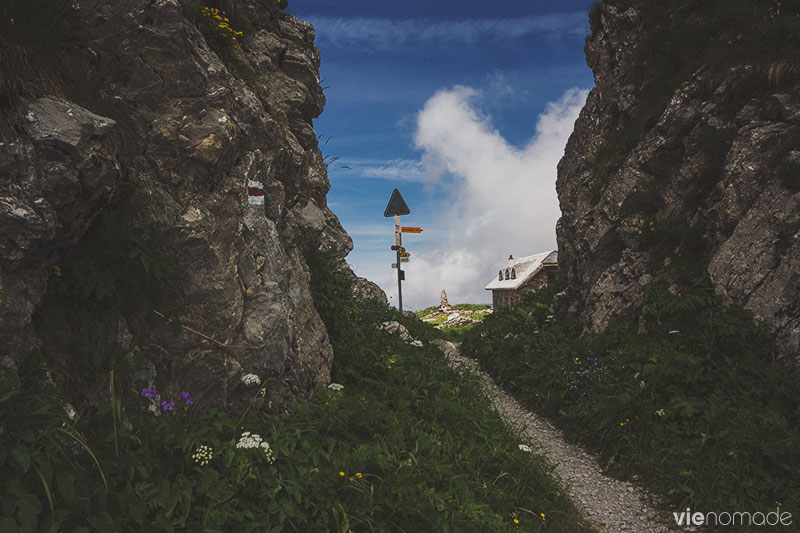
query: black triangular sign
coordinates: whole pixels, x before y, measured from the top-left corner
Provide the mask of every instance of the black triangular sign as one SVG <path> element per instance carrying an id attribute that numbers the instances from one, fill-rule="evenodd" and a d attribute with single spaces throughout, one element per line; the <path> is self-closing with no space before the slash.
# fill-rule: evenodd
<path id="1" fill-rule="evenodd" d="M 392 194 L 384 213 L 385 218 L 397 215 L 406 215 L 410 214 L 410 210 L 400 193 L 398 189 L 395 188 Z"/>

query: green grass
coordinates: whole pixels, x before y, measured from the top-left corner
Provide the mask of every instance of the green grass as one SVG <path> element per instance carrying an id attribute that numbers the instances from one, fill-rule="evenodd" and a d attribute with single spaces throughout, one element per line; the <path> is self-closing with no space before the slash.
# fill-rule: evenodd
<path id="1" fill-rule="evenodd" d="M 458 304 L 449 307 L 454 311 L 464 310 L 471 311 L 483 311 L 491 309 L 493 307 L 488 304 Z M 415 312 L 415 315 L 421 318 L 425 316 L 439 311 L 439 306 L 432 306 Z"/>
<path id="2" fill-rule="evenodd" d="M 494 414 L 475 377 L 451 369 L 440 352 L 430 345 L 432 328 L 374 302 L 350 301 L 346 279 L 326 268 L 326 259 L 311 260 L 316 304 L 326 322 L 336 354 L 332 375 L 344 390 L 319 390 L 310 401 L 294 403 L 284 415 L 260 407 L 264 393 L 257 384 L 250 387 L 252 400 L 245 412 L 223 412 L 187 404 L 183 396 L 162 394 L 158 401 L 174 401 L 174 410 L 156 415 L 148 410 L 151 400 L 142 396 L 141 386 L 125 386 L 121 366 L 106 374 L 97 412 L 77 408 L 82 416 L 71 421 L 62 408 L 66 398 L 61 375 L 49 386 L 45 367 L 34 355 L 26 360 L 18 385 L 0 395 L 0 466 L 3 470 L 0 531 L 329 531 L 565 531 L 588 531 L 551 476 L 552 466 L 538 456 L 520 451 L 521 438 Z M 378 328 L 381 320 L 403 320 L 412 335 L 426 344 L 421 348 L 408 345 Z M 259 435 L 271 450 L 236 448 L 244 430 Z M 172 382 L 157 382 L 158 391 L 182 389 L 177 375 Z M 202 448 L 213 453 L 206 464 L 197 454 Z"/>
<path id="3" fill-rule="evenodd" d="M 450 307 L 449 313 L 438 313 L 440 307 L 432 306 L 416 312 L 415 316 L 421 319 L 433 313 L 437 313 L 437 315 L 431 319 L 425 321 L 425 324 L 435 327 L 442 325 L 447 320 L 447 316 L 455 312 L 471 311 L 472 313 L 465 315 L 478 322 L 482 320 L 491 313 L 492 306 L 485 304 L 459 304 Z M 475 323 L 469 324 L 458 324 L 441 328 L 439 336 L 447 340 L 459 342 L 464 338 L 465 333 L 473 327 Z"/>
<path id="4" fill-rule="evenodd" d="M 607 470 L 622 477 L 637 475 L 676 509 L 774 510 L 777 502 L 794 515 L 800 507 L 800 454 L 796 453 L 800 436 L 800 402 L 796 394 L 800 381 L 797 370 L 776 363 L 774 339 L 768 330 L 754 326 L 750 314 L 722 305 L 706 283 L 687 287 L 680 296 L 673 296 L 662 287 L 652 286 L 648 292 L 648 311 L 644 317 L 645 331 L 641 333 L 627 324 L 616 324 L 602 334 L 583 334 L 576 320 L 553 306 L 554 288 L 538 291 L 513 308 L 496 313 L 468 332 L 461 351 L 478 359 L 483 368 L 531 409 L 552 419 L 570 438 L 598 452 Z"/>

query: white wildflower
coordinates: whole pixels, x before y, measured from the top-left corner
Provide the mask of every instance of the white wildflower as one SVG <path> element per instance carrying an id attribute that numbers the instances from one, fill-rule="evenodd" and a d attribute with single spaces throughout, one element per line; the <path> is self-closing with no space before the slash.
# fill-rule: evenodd
<path id="1" fill-rule="evenodd" d="M 415 340 L 409 344 L 416 347 L 423 347 L 423 343 L 422 342 L 418 340 Z"/>
<path id="2" fill-rule="evenodd" d="M 274 460 L 274 455 L 268 443 L 266 442 L 261 442 L 260 444 L 260 448 L 264 451 L 266 458 L 269 463 L 272 463 Z"/>
<path id="3" fill-rule="evenodd" d="M 645 386 L 645 381 L 639 381 L 639 384 L 640 388 L 644 388 Z"/>
<path id="4" fill-rule="evenodd" d="M 532 451 L 530 447 L 528 445 L 524 444 L 519 444 L 519 449 L 524 452 L 529 453 Z"/>
<path id="5" fill-rule="evenodd" d="M 65 403 L 63 407 L 64 410 L 67 415 L 71 420 L 75 420 L 77 417 L 77 413 L 74 407 L 69 403 Z"/>
<path id="6" fill-rule="evenodd" d="M 656 411 L 655 410 L 655 414 L 661 417 L 665 416 L 665 412 L 664 409 L 660 409 Z"/>
<path id="7" fill-rule="evenodd" d="M 262 449 L 269 464 L 274 461 L 274 454 L 268 443 L 264 441 L 260 435 L 248 432 L 243 432 L 235 448 L 244 449 Z"/>
<path id="8" fill-rule="evenodd" d="M 160 410 L 158 408 L 158 404 L 155 400 L 151 399 L 149 404 L 147 408 L 149 412 L 153 413 L 156 416 L 160 416 L 161 414 Z"/>
<path id="9" fill-rule="evenodd" d="M 260 446 L 262 439 L 259 434 L 252 434 L 249 432 L 243 432 L 237 444 L 236 443 L 236 448 L 241 448 L 245 449 L 256 448 Z"/>
<path id="10" fill-rule="evenodd" d="M 261 384 L 261 380 L 258 375 L 254 374 L 246 374 L 241 377 L 241 382 L 248 386 L 253 385 L 257 385 Z"/>
<path id="11" fill-rule="evenodd" d="M 197 463 L 202 466 L 207 464 L 213 457 L 213 448 L 205 445 L 200 445 L 192 456 L 193 460 Z"/>
<path id="12" fill-rule="evenodd" d="M 343 390 L 344 386 L 340 384 L 336 383 L 330 383 L 327 388 L 330 390 L 337 392 Z"/>

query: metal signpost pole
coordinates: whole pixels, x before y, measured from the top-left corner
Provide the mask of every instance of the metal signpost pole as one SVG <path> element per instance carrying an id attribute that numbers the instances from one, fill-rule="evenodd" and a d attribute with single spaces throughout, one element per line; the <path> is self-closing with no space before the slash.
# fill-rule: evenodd
<path id="1" fill-rule="evenodd" d="M 402 272 L 401 268 L 402 264 L 401 261 L 402 237 L 400 223 L 400 217 L 397 215 L 394 216 L 395 226 L 395 232 L 397 251 L 396 256 L 397 260 L 398 282 L 398 307 L 401 314 L 403 313 L 402 297 Z"/>
<path id="2" fill-rule="evenodd" d="M 396 263 L 391 266 L 398 269 L 398 308 L 401 314 L 403 310 L 402 301 L 402 282 L 404 279 L 404 272 L 401 268 L 402 264 L 409 261 L 410 254 L 406 252 L 402 245 L 402 232 L 417 233 L 421 233 L 423 229 L 416 227 L 401 227 L 400 222 L 400 215 L 406 215 L 410 214 L 410 210 L 401 195 L 398 189 L 394 189 L 388 204 L 384 212 L 384 217 L 394 217 L 395 227 L 395 244 L 390 248 L 396 251 Z"/>

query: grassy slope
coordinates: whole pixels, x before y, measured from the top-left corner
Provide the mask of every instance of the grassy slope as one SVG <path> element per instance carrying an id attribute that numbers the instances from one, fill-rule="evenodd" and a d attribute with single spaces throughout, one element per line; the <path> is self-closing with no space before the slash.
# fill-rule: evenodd
<path id="1" fill-rule="evenodd" d="M 650 292 L 651 310 L 646 334 L 637 333 L 624 324 L 617 324 L 601 335 L 581 335 L 578 323 L 552 305 L 553 289 L 534 294 L 516 308 L 496 313 L 468 332 L 461 351 L 478 358 L 483 367 L 531 409 L 549 417 L 573 439 L 597 451 L 610 471 L 624 477 L 639 475 L 674 507 L 722 511 L 774 511 L 778 505 L 795 515 L 800 507 L 800 454 L 796 453 L 800 436 L 800 405 L 796 393 L 800 385 L 798 372 L 774 363 L 774 340 L 766 329 L 754 326 L 748 314 L 721 305 L 709 288 L 702 286 L 676 297 L 655 288 Z"/>
<path id="2" fill-rule="evenodd" d="M 519 450 L 520 440 L 491 409 L 474 378 L 452 371 L 439 351 L 429 345 L 431 330 L 416 320 L 407 321 L 412 334 L 426 343 L 422 348 L 410 346 L 378 328 L 381 320 L 404 319 L 384 306 L 353 303 L 341 277 L 326 270 L 323 263 L 314 264 L 315 301 L 328 326 L 335 350 L 334 379 L 345 387 L 339 392 L 323 389 L 310 402 L 291 405 L 292 414 L 272 414 L 256 409 L 262 393 L 253 385 L 253 402 L 246 412 L 222 413 L 186 405 L 181 397 L 173 398 L 175 410 L 156 416 L 147 410 L 148 401 L 136 390 L 117 390 L 107 399 L 108 409 L 71 421 L 62 410 L 64 398 L 58 387 L 42 389 L 43 369 L 30 362 L 18 387 L 0 397 L 0 466 L 3 470 L 0 531 L 66 530 L 140 531 L 144 530 L 243 531 L 588 531 L 549 473 L 552 467 L 539 457 Z M 259 435 L 270 447 L 270 457 L 261 449 L 241 449 L 236 446 L 244 430 Z M 122 413 L 119 398 L 138 401 L 141 408 Z M 205 465 L 197 455 L 202 445 L 210 448 L 212 455 Z M 158 383 L 159 390 L 167 390 L 168 383 Z"/>

